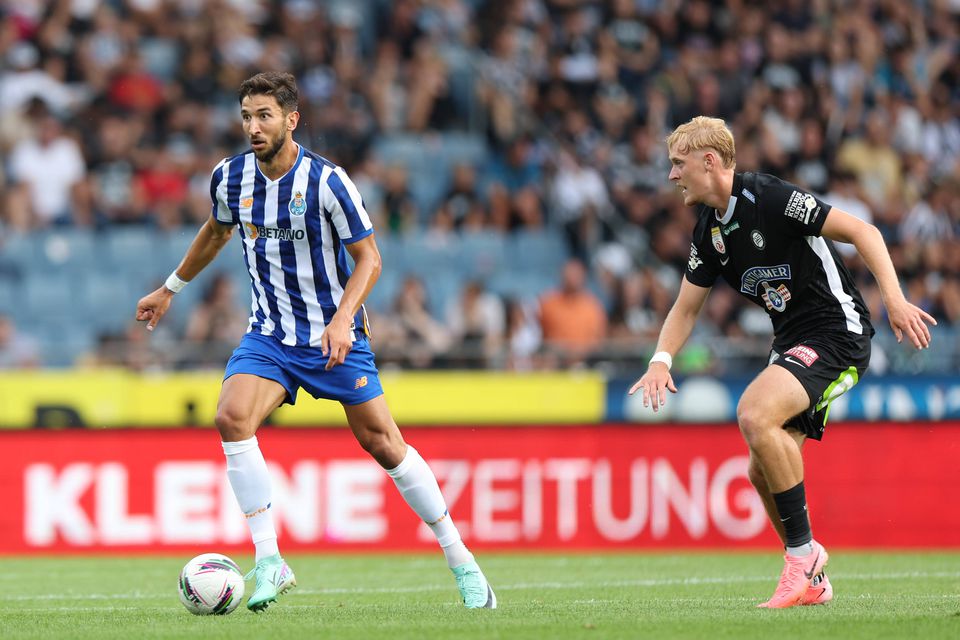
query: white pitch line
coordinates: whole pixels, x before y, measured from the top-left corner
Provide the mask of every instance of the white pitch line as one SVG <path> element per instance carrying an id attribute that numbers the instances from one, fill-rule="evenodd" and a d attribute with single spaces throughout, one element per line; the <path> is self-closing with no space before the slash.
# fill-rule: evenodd
<path id="1" fill-rule="evenodd" d="M 143 612 L 152 610 L 160 612 L 168 611 L 171 607 L 163 606 L 144 607 L 140 606 L 121 606 L 89 607 L 77 606 L 73 607 L 65 606 L 56 607 L 34 607 L 17 609 L 16 613 L 45 613 L 58 612 L 71 613 L 95 611 L 100 612 L 121 612 L 130 611 Z M 757 602 L 760 598 L 746 597 L 713 597 L 709 598 L 676 597 L 672 598 L 656 598 L 657 603 L 690 604 L 702 604 L 723 602 L 730 603 Z M 903 600 L 903 594 L 861 594 L 844 599 L 871 600 Z M 960 593 L 953 594 L 931 594 L 910 596 L 911 599 L 928 600 L 955 600 L 960 598 Z M 570 604 L 619 604 L 624 600 L 602 599 L 573 600 Z M 283 609 L 295 609 L 324 610 L 330 607 L 322 605 L 294 604 L 284 604 Z M 438 606 L 460 607 L 454 603 L 439 603 Z"/>
<path id="2" fill-rule="evenodd" d="M 735 576 L 624 580 L 595 582 L 578 581 L 568 582 L 555 581 L 505 584 L 495 584 L 497 591 L 545 589 L 632 587 L 656 587 L 682 585 L 731 584 L 754 582 L 767 582 L 775 580 L 776 576 Z M 171 592 L 158 593 L 134 591 L 129 593 L 111 594 L 94 593 L 74 594 L 8 595 L 4 599 L 8 601 L 41 601 L 64 600 L 78 601 L 91 600 L 144 600 L 169 597 Z M 407 587 L 366 587 L 303 589 L 295 589 L 289 593 L 295 596 L 382 593 L 415 593 L 448 591 L 449 586 L 423 585 Z M 836 573 L 829 574 L 836 580 L 894 580 L 914 578 L 960 578 L 960 572 L 898 572 L 892 573 L 854 574 Z"/>

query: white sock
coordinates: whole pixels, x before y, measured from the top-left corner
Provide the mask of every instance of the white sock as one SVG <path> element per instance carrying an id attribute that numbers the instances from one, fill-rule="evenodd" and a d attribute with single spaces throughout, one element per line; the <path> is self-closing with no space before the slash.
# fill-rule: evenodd
<path id="1" fill-rule="evenodd" d="M 403 460 L 396 468 L 387 470 L 406 502 L 434 533 L 443 551 L 448 564 L 451 568 L 474 560 L 472 555 L 463 543 L 460 535 L 448 512 L 446 505 L 433 472 L 425 461 L 413 447 L 408 445 L 406 454 Z"/>
<path id="2" fill-rule="evenodd" d="M 804 545 L 802 545 L 795 547 L 786 547 L 786 554 L 795 557 L 803 557 L 807 556 L 811 554 L 813 550 L 812 540 Z"/>
<path id="3" fill-rule="evenodd" d="M 271 485 L 269 473 L 255 436 L 246 440 L 234 442 L 221 442 L 227 462 L 227 474 L 238 503 L 245 516 L 256 550 L 256 560 L 278 553 L 277 536 L 271 512 Z"/>

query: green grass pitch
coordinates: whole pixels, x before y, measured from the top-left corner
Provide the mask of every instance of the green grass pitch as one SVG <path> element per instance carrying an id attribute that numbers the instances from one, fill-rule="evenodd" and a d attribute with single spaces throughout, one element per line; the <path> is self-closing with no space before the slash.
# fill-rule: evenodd
<path id="1" fill-rule="evenodd" d="M 255 616 L 243 607 L 225 617 L 194 617 L 180 605 L 176 591 L 177 572 L 189 557 L 67 557 L 1 558 L 0 589 L 7 604 L 0 611 L 0 638 L 141 639 L 157 638 L 230 639 L 372 638 L 386 640 L 433 638 L 471 639 L 640 638 L 861 638 L 960 639 L 960 553 L 867 553 L 833 550 L 828 571 L 835 588 L 835 599 L 830 605 L 773 611 L 754 608 L 772 592 L 782 563 L 777 555 L 760 553 L 727 553 L 479 554 L 479 560 L 499 596 L 499 610 L 466 611 L 459 603 L 454 582 L 440 554 L 288 555 L 300 585 L 264 613 Z M 236 556 L 242 567 L 251 566 L 250 556 Z"/>

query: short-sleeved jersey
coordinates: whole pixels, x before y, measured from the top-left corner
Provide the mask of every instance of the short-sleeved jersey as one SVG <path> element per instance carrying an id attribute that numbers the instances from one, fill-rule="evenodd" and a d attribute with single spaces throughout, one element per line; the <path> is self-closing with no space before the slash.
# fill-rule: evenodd
<path id="1" fill-rule="evenodd" d="M 831 207 L 800 188 L 770 175 L 746 172 L 735 174 L 732 194 L 725 212 L 700 204 L 685 278 L 695 285 L 710 287 L 720 275 L 739 293 L 766 310 L 772 321 L 776 344 L 798 341 L 813 333 L 842 332 L 870 336 L 874 333 L 866 307 L 850 273 L 837 253 L 831 241 L 819 235 Z"/>
<path id="2" fill-rule="evenodd" d="M 213 203 L 212 216 L 220 223 L 239 227 L 244 257 L 253 288 L 249 331 L 273 336 L 287 346 L 319 346 L 322 333 L 338 309 L 347 281 L 351 274 L 345 246 L 372 234 L 373 228 L 358 191 L 343 169 L 300 146 L 298 156 L 292 168 L 278 180 L 270 180 L 261 172 L 252 151 L 223 159 L 212 172 L 210 192 Z M 354 333 L 368 330 L 363 307 L 354 318 Z"/>

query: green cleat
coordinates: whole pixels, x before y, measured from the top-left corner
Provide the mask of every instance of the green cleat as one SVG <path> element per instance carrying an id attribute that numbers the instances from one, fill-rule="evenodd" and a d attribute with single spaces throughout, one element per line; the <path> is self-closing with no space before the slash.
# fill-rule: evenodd
<path id="1" fill-rule="evenodd" d="M 464 604 L 466 608 L 482 608 L 495 609 L 497 605 L 496 596 L 476 562 L 468 562 L 453 568 L 453 572 Z"/>
<path id="2" fill-rule="evenodd" d="M 274 554 L 257 561 L 255 568 L 246 575 L 244 579 L 256 578 L 256 586 L 246 605 L 249 610 L 256 612 L 264 611 L 271 602 L 275 602 L 279 595 L 296 586 L 296 580 L 293 572 L 279 554 Z"/>

